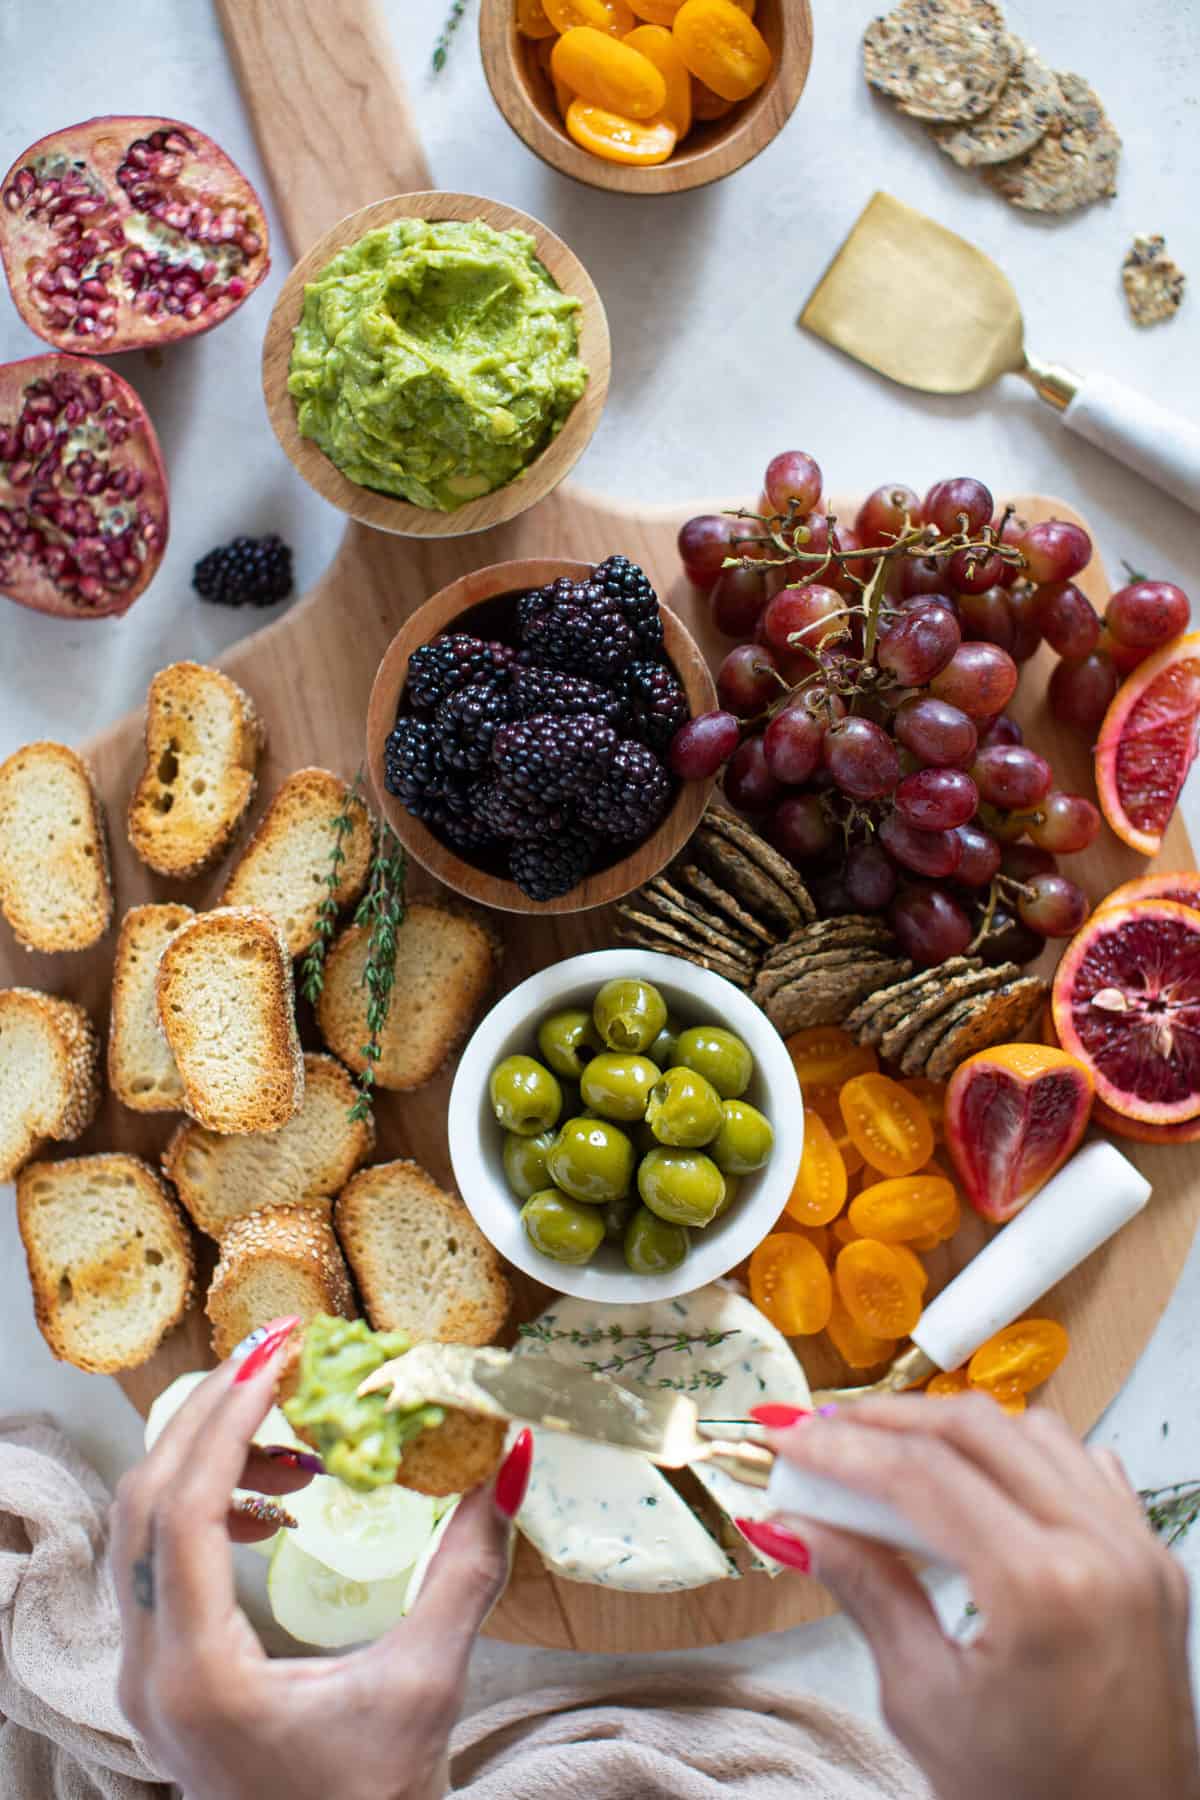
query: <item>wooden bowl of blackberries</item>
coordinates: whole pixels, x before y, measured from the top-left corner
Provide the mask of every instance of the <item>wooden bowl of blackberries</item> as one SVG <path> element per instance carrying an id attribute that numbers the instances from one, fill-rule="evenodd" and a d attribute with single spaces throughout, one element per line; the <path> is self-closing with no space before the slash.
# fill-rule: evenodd
<path id="1" fill-rule="evenodd" d="M 637 565 L 615 554 L 600 564 L 546 559 L 511 561 L 472 572 L 434 595 L 403 626 L 380 663 L 367 712 L 367 761 L 381 812 L 411 856 L 446 886 L 471 899 L 511 913 L 572 913 L 608 904 L 644 884 L 672 860 L 697 826 L 711 795 L 713 780 L 679 781 L 669 768 L 670 741 L 689 719 L 716 706 L 714 682 L 698 646 Z"/>

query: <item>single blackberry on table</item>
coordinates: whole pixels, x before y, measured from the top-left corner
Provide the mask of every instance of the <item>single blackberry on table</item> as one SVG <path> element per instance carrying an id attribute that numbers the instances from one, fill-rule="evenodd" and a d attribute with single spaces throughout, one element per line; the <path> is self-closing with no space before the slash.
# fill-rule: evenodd
<path id="1" fill-rule="evenodd" d="M 519 720 L 541 714 L 565 717 L 593 714 L 614 727 L 624 722 L 625 707 L 615 692 L 593 681 L 555 669 L 532 666 L 522 666 L 515 669 L 511 678 L 512 716 Z"/>
<path id="2" fill-rule="evenodd" d="M 634 656 L 638 645 L 635 631 L 617 604 L 596 581 L 577 582 L 565 577 L 519 598 L 517 609 L 521 639 L 536 661 L 557 669 L 603 681 L 616 675 Z"/>
<path id="3" fill-rule="evenodd" d="M 478 773 L 489 764 L 494 735 L 498 727 L 513 717 L 513 713 L 507 676 L 499 675 L 461 687 L 440 703 L 433 714 L 433 729 L 444 763 L 451 769 Z"/>
<path id="4" fill-rule="evenodd" d="M 472 790 L 472 806 L 478 819 L 499 837 L 519 841 L 543 840 L 561 833 L 573 824 L 573 812 L 566 805 L 555 805 L 530 794 L 520 799 L 510 791 L 502 780 L 478 782 Z"/>
<path id="5" fill-rule="evenodd" d="M 580 792 L 577 808 L 580 823 L 606 838 L 631 845 L 641 842 L 658 825 L 670 804 L 673 790 L 671 779 L 653 752 L 644 745 L 627 739 L 618 746 L 609 764 L 605 780 Z"/>
<path id="6" fill-rule="evenodd" d="M 487 642 L 469 633 L 450 633 L 437 638 L 415 650 L 410 658 L 407 676 L 407 691 L 410 704 L 418 710 L 431 711 L 450 695 L 466 685 L 503 671 L 514 661 L 515 651 L 500 642 Z"/>
<path id="7" fill-rule="evenodd" d="M 546 901 L 560 897 L 578 885 L 590 869 L 594 855 L 594 838 L 578 829 L 569 829 L 546 841 L 517 843 L 512 846 L 510 864 L 513 879 L 526 896 L 536 901 Z"/>
<path id="8" fill-rule="evenodd" d="M 275 533 L 258 539 L 242 536 L 225 546 L 213 549 L 194 565 L 192 585 L 202 598 L 213 603 L 238 607 L 248 604 L 258 607 L 269 606 L 287 597 L 293 590 L 292 551 Z"/>
<path id="9" fill-rule="evenodd" d="M 629 665 L 615 684 L 615 690 L 622 700 L 636 736 L 660 756 L 665 754 L 675 733 L 691 716 L 685 691 L 673 670 L 666 663 L 640 660 Z"/>
<path id="10" fill-rule="evenodd" d="M 594 578 L 618 607 L 633 631 L 641 654 L 649 656 L 662 650 L 663 630 L 659 601 L 656 593 L 644 571 L 624 555 L 614 554 L 596 567 Z"/>
<path id="11" fill-rule="evenodd" d="M 599 717 L 587 714 L 572 718 L 541 715 L 500 726 L 493 740 L 492 761 L 508 792 L 519 802 L 531 795 L 555 806 L 603 780 L 618 743 L 617 733 Z"/>

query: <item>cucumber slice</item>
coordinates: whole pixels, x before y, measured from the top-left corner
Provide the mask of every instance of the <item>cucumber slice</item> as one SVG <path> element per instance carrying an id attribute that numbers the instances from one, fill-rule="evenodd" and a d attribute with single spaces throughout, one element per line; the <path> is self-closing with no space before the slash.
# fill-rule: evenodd
<path id="1" fill-rule="evenodd" d="M 390 1580 L 410 1570 L 427 1547 L 435 1525 L 434 1503 L 426 1497 L 392 1484 L 362 1495 L 331 1476 L 316 1477 L 307 1489 L 288 1497 L 284 1503 L 298 1520 L 298 1529 L 290 1535 L 299 1548 L 348 1581 L 371 1583 Z"/>
<path id="2" fill-rule="evenodd" d="M 299 1642 L 333 1650 L 372 1641 L 383 1635 L 403 1617 L 410 1572 L 371 1585 L 345 1579 L 299 1548 L 292 1533 L 284 1533 L 272 1559 L 267 1582 L 269 1598 L 277 1624 Z"/>
<path id="3" fill-rule="evenodd" d="M 416 1602 L 433 1560 L 459 1503 L 459 1496 L 445 1501 L 436 1502 L 442 1509 L 433 1534 L 411 1572 L 405 1609 L 409 1611 Z"/>
<path id="4" fill-rule="evenodd" d="M 145 1421 L 145 1450 L 149 1452 L 168 1424 L 201 1382 L 207 1378 L 210 1369 L 185 1373 L 178 1377 L 153 1402 Z M 273 1405 L 255 1433 L 255 1442 L 264 1445 L 277 1445 L 303 1449 L 308 1448 L 295 1433 L 281 1410 Z"/>

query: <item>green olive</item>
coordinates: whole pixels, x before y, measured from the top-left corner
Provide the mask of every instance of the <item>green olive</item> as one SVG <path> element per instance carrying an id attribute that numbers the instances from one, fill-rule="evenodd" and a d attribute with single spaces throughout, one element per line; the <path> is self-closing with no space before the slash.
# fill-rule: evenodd
<path id="1" fill-rule="evenodd" d="M 730 1174 L 725 1174 L 725 1196 L 720 1206 L 710 1222 L 714 1222 L 728 1213 L 737 1197 L 741 1179 Z"/>
<path id="2" fill-rule="evenodd" d="M 576 1200 L 600 1206 L 623 1197 L 631 1190 L 636 1160 L 632 1142 L 627 1134 L 608 1120 L 576 1118 L 564 1122 L 548 1155 L 548 1169 L 553 1182 Z"/>
<path id="3" fill-rule="evenodd" d="M 723 1120 L 719 1132 L 709 1147 L 709 1154 L 722 1171 L 735 1175 L 748 1174 L 762 1167 L 768 1160 L 773 1149 L 774 1137 L 772 1126 L 763 1114 L 743 1100 L 727 1099 L 722 1104 Z"/>
<path id="4" fill-rule="evenodd" d="M 678 1037 L 678 1031 L 669 1021 L 646 1052 L 649 1058 L 661 1068 L 666 1069 L 675 1065 L 677 1061 L 676 1048 Z"/>
<path id="5" fill-rule="evenodd" d="M 599 1115 L 624 1123 L 637 1123 L 645 1118 L 649 1097 L 660 1077 L 660 1068 L 644 1056 L 625 1052 L 607 1052 L 593 1058 L 584 1072 L 580 1093 L 585 1106 Z"/>
<path id="6" fill-rule="evenodd" d="M 625 1261 L 631 1272 L 640 1275 L 653 1275 L 669 1273 L 684 1262 L 689 1248 L 689 1234 L 683 1226 L 665 1221 L 644 1207 L 638 1207 L 629 1222 L 623 1240 Z"/>
<path id="7" fill-rule="evenodd" d="M 603 1210 L 604 1229 L 606 1241 L 623 1244 L 626 1230 L 637 1204 L 636 1200 L 627 1196 L 626 1198 L 609 1202 Z"/>
<path id="8" fill-rule="evenodd" d="M 638 1170 L 638 1191 L 645 1205 L 661 1219 L 676 1225 L 706 1226 L 717 1216 L 725 1197 L 725 1180 L 722 1172 L 710 1157 L 694 1150 L 660 1148 L 643 1158 Z"/>
<path id="9" fill-rule="evenodd" d="M 523 1202 L 548 1185 L 547 1156 L 556 1135 L 551 1129 L 528 1138 L 512 1132 L 506 1134 L 503 1150 L 503 1164 L 509 1185 L 515 1195 Z"/>
<path id="10" fill-rule="evenodd" d="M 523 1136 L 535 1136 L 556 1125 L 562 1109 L 562 1090 L 556 1077 L 540 1063 L 525 1055 L 513 1055 L 502 1060 L 492 1072 L 489 1085 L 490 1099 L 496 1118 L 505 1129 Z"/>
<path id="11" fill-rule="evenodd" d="M 597 1209 L 579 1203 L 550 1186 L 532 1195 L 522 1208 L 521 1220 L 529 1240 L 539 1252 L 559 1262 L 580 1265 L 588 1262 L 602 1243 L 605 1234 L 603 1217 Z"/>
<path id="12" fill-rule="evenodd" d="M 678 1036 L 675 1062 L 704 1076 L 723 1100 L 738 1097 L 744 1093 L 753 1075 L 753 1059 L 746 1045 L 732 1032 L 718 1026 L 700 1026 L 687 1029 Z"/>
<path id="13" fill-rule="evenodd" d="M 589 1060 L 602 1049 L 590 1012 L 580 1008 L 568 1008 L 552 1014 L 543 1021 L 538 1030 L 537 1043 L 541 1057 L 555 1074 L 567 1080 L 578 1082 Z"/>
<path id="14" fill-rule="evenodd" d="M 652 1090 L 646 1112 L 646 1120 L 657 1140 L 665 1145 L 694 1148 L 710 1143 L 722 1126 L 722 1103 L 714 1087 L 702 1076 L 686 1067 L 669 1068 Z"/>
<path id="15" fill-rule="evenodd" d="M 593 1015 L 596 1027 L 608 1047 L 613 1050 L 645 1052 L 667 1023 L 667 1006 L 660 993 L 649 983 L 637 979 L 617 978 L 606 983 L 599 991 L 594 1002 Z"/>

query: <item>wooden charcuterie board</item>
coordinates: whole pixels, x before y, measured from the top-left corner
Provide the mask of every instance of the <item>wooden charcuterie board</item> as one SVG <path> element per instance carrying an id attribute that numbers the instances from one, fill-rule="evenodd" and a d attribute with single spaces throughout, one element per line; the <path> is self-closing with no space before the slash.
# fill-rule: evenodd
<path id="1" fill-rule="evenodd" d="M 640 562 L 716 663 L 728 647 L 709 627 L 705 605 L 679 572 L 674 536 L 684 517 L 715 507 L 711 500 L 654 511 L 563 488 L 520 519 L 476 537 L 433 540 L 397 539 L 351 524 L 329 572 L 281 620 L 235 646 L 221 664 L 252 693 L 269 737 L 251 827 L 284 776 L 314 762 L 351 776 L 364 759 L 367 700 L 378 662 L 401 621 L 431 594 L 470 569 L 502 560 L 543 556 L 598 560 L 618 549 Z M 292 243 L 300 249 L 341 214 L 387 193 L 430 186 L 383 39 L 368 7 L 323 0 L 219 0 L 230 46 L 244 81 Z M 1046 1307 L 1070 1327 L 1074 1348 L 1045 1394 L 1078 1430 L 1088 1429 L 1124 1383 L 1174 1288 L 1200 1215 L 1200 1153 L 1123 1144 L 1155 1186 L 1150 1207 L 1054 1294 Z M 523 1545 L 507 1596 L 488 1624 L 489 1635 L 525 1644 L 600 1652 L 646 1651 L 714 1645 L 816 1619 L 832 1606 L 816 1583 L 755 1577 L 670 1596 L 634 1596 L 554 1580 Z M 123 815 L 141 760 L 141 716 L 130 714 L 84 748 L 95 771 L 111 828 L 118 912 L 137 902 L 181 897 L 197 908 L 212 904 L 225 870 L 190 885 L 166 884 L 137 862 L 126 841 Z M 81 957 L 26 955 L 0 925 L 0 983 L 44 987 L 82 1002 L 102 1028 L 107 1022 L 112 939 Z M 612 941 L 612 917 L 596 912 L 555 917 L 497 916 L 507 946 L 501 985 L 513 986 L 536 967 Z M 450 1074 L 413 1096 L 380 1095 L 378 1157 L 413 1156 L 442 1183 L 451 1180 L 444 1122 Z M 1052 722 L 1045 705 L 1046 651 L 1025 673 L 1015 710 L 1032 741 L 1052 758 L 1061 786 L 1092 792 L 1087 747 Z M 205 1317 L 197 1310 L 147 1364 L 122 1378 L 122 1387 L 142 1412 L 175 1375 L 209 1361 Z M 156 1159 L 173 1125 L 171 1116 L 132 1115 L 108 1097 L 79 1151 L 122 1148 Z M 1095 899 L 1148 866 L 1107 833 L 1071 869 Z M 1176 869 L 1194 866 L 1185 831 L 1175 820 L 1156 866 Z M 967 1225 L 935 1275 L 942 1280 L 983 1241 Z M 1061 502 L 1014 496 L 1029 517 L 1074 516 Z M 1096 560 L 1081 583 L 1100 606 L 1108 589 Z M 808 1346 L 799 1346 L 815 1381 L 838 1373 Z M 434 885 L 414 870 L 412 892 Z M 538 1296 L 526 1288 L 521 1304 L 532 1312 Z"/>

